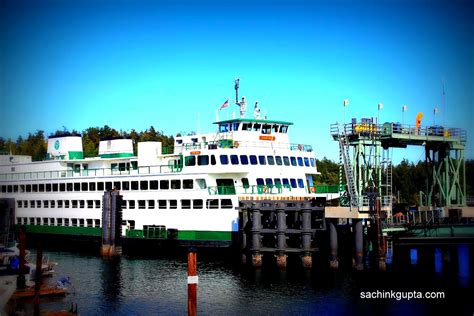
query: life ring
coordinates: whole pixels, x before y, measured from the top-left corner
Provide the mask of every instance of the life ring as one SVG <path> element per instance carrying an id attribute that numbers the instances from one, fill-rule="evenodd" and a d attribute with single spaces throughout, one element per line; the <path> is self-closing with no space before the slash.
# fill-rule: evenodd
<path id="1" fill-rule="evenodd" d="M 311 187 L 310 190 L 311 193 L 315 193 L 315 187 Z"/>
<path id="2" fill-rule="evenodd" d="M 239 146 L 239 142 L 238 141 L 234 141 L 233 146 L 235 147 L 233 148 L 238 148 Z"/>
<path id="3" fill-rule="evenodd" d="M 298 144 L 298 150 L 301 151 L 302 151 L 303 148 L 301 144 Z"/>

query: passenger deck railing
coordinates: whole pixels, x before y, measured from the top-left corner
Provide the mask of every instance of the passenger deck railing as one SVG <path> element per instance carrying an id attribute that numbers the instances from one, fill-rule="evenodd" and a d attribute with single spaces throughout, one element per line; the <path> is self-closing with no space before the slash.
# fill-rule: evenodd
<path id="1" fill-rule="evenodd" d="M 225 140 L 207 142 L 185 143 L 175 146 L 174 151 L 176 153 L 182 153 L 183 151 L 198 150 L 212 149 L 225 148 L 231 149 L 240 148 L 267 148 L 288 150 L 295 151 L 312 152 L 313 150 L 311 145 L 277 142 L 270 141 L 266 143 L 261 142 L 243 141 L 234 141 L 230 139 L 223 139 Z M 169 149 L 164 149 L 163 152 L 169 152 Z"/>
<path id="2" fill-rule="evenodd" d="M 238 194 L 249 195 L 267 195 L 287 193 L 292 191 L 292 187 L 289 185 L 280 185 L 259 185 L 237 186 L 214 186 L 208 187 L 209 195 L 234 195 Z"/>

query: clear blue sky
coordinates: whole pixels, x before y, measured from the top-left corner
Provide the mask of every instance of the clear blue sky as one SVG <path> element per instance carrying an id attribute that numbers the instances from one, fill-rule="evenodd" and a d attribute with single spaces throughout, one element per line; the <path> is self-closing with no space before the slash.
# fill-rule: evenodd
<path id="1" fill-rule="evenodd" d="M 108 125 L 121 130 L 144 130 L 151 125 L 169 135 L 197 130 L 200 125 L 202 132 L 212 132 L 215 111 L 226 99 L 234 97 L 233 78 L 241 77 L 241 94 L 249 99 L 251 108 L 255 99 L 270 119 L 283 119 L 295 122 L 291 135 L 294 142 L 314 145 L 318 157 L 337 159 L 337 143 L 330 139 L 329 124 L 343 119 L 343 99 L 349 99 L 350 103 L 346 110 L 346 119 L 377 116 L 377 103 L 385 104 L 380 114 L 382 121 L 401 121 L 401 106 L 406 103 L 405 123 L 414 123 L 417 112 L 425 113 L 423 124 L 433 124 L 433 107 L 439 106 L 436 122 L 467 129 L 469 140 L 466 155 L 474 159 L 473 109 L 474 85 L 474 6 L 471 1 L 294 1 L 50 1 L 20 1 L 2 0 L 0 10 L 0 115 L 0 136 L 13 139 L 42 128 L 47 134 L 63 127 L 80 131 L 88 127 Z M 397 163 L 404 156 L 414 161 L 424 158 L 422 148 L 406 151 L 394 150 L 394 159 Z M 221 118 L 230 117 L 238 108 L 232 105 L 221 113 Z M 446 94 L 443 102 L 443 81 Z"/>

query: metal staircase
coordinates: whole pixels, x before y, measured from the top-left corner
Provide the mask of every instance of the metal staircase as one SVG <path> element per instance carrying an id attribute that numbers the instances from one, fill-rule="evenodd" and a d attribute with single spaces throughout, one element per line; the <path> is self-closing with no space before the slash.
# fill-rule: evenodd
<path id="1" fill-rule="evenodd" d="M 350 158 L 349 144 L 348 139 L 345 128 L 344 126 L 341 134 L 339 131 L 339 126 L 337 126 L 338 139 L 340 150 L 340 160 L 343 164 L 346 177 L 347 186 L 348 192 L 350 196 L 350 203 L 351 207 L 357 207 L 359 206 L 357 190 L 355 184 L 354 174 Z"/>

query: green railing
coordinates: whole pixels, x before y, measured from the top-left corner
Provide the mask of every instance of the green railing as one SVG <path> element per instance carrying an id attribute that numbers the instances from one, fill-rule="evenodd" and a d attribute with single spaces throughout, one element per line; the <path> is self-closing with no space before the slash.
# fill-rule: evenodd
<path id="1" fill-rule="evenodd" d="M 217 141 L 204 142 L 188 143 L 183 143 L 176 146 L 176 151 L 179 152 L 191 150 L 218 149 L 216 148 L 243 148 L 241 147 L 250 148 L 265 148 L 284 149 L 294 151 L 312 152 L 313 150 L 311 145 L 286 143 L 270 141 L 266 142 L 258 141 L 250 142 L 252 141 L 235 141 L 231 139 L 222 139 Z"/>
<path id="2" fill-rule="evenodd" d="M 315 193 L 339 193 L 339 185 L 335 184 L 337 185 L 316 185 L 315 188 Z M 342 187 L 343 191 L 345 190 L 344 186 Z"/>
<path id="3" fill-rule="evenodd" d="M 256 195 L 277 194 L 281 194 L 285 192 L 290 192 L 293 188 L 289 185 L 282 185 L 278 184 L 276 185 L 259 185 L 237 186 L 216 186 L 208 187 L 208 191 L 210 195 L 228 195 L 243 194 Z"/>

